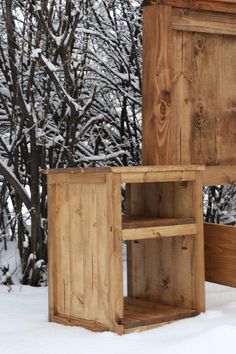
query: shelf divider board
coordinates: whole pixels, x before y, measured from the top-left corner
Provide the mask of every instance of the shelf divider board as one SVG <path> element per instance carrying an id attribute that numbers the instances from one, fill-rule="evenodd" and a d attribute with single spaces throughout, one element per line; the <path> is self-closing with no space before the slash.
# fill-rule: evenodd
<path id="1" fill-rule="evenodd" d="M 170 226 L 150 227 L 141 228 L 129 229 L 124 229 L 122 232 L 122 237 L 124 241 L 140 240 L 149 239 L 153 239 L 160 238 L 182 236 L 195 235 L 197 231 L 196 224 L 188 224 L 184 225 L 174 225 Z"/>
<path id="2" fill-rule="evenodd" d="M 195 218 L 186 218 L 182 217 L 176 218 L 166 218 L 142 216 L 134 216 L 124 215 L 122 219 L 122 225 L 123 229 L 130 229 L 160 226 L 170 226 L 188 224 L 194 224 L 195 222 Z"/>

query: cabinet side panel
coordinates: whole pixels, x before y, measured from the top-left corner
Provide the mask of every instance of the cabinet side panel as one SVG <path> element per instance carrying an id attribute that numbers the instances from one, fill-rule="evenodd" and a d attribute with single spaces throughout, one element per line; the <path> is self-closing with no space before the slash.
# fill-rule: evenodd
<path id="1" fill-rule="evenodd" d="M 106 184 L 83 184 L 73 185 L 69 185 L 70 207 L 70 233 L 71 237 L 70 250 L 71 304 L 71 314 L 73 317 L 96 321 L 105 325 L 109 325 L 109 309 L 108 288 L 109 284 L 108 273 L 108 233 Z"/>

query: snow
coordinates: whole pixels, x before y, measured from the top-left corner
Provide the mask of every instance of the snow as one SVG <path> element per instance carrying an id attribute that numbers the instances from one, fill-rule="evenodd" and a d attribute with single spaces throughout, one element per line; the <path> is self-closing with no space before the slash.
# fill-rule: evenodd
<path id="1" fill-rule="evenodd" d="M 236 353 L 234 341 L 236 334 L 236 289 L 214 284 L 206 283 L 207 312 L 197 317 L 183 320 L 149 331 L 120 336 L 108 332 L 102 333 L 94 333 L 78 327 L 69 327 L 47 322 L 47 288 L 33 288 L 25 286 L 14 286 L 10 294 L 5 286 L 0 286 L 0 330 L 1 354 L 97 354 L 209 354 Z"/>

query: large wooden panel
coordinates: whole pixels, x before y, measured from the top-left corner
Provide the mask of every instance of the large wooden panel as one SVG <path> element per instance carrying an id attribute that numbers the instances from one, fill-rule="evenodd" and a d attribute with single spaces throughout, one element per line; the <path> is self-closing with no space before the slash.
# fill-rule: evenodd
<path id="1" fill-rule="evenodd" d="M 205 247 L 206 269 L 206 280 L 213 282 L 235 287 L 236 287 L 236 228 L 232 226 L 219 225 L 206 223 L 204 227 Z"/>
<path id="2" fill-rule="evenodd" d="M 62 315 L 71 318 L 83 319 L 87 321 L 94 321 L 109 327 L 110 323 L 109 290 L 110 292 L 109 243 L 109 227 L 107 189 L 105 184 L 79 184 L 72 183 L 70 184 L 50 184 L 49 189 L 49 204 L 50 208 L 49 221 L 50 242 L 49 247 L 50 260 L 51 264 L 50 269 L 50 277 L 53 283 L 50 287 L 51 318 L 56 315 Z"/>
<path id="3" fill-rule="evenodd" d="M 143 121 L 143 163 L 147 165 L 151 164 L 155 165 L 172 163 L 171 132 L 170 128 L 171 122 L 171 61 L 171 7 L 163 5 L 159 5 L 153 9 L 152 7 L 147 7 L 144 12 L 144 50 L 143 67 L 144 72 L 143 91 L 143 114 L 145 118 Z M 159 150 L 159 153 L 153 152 L 150 146 L 155 146 L 155 150 Z"/>
<path id="4" fill-rule="evenodd" d="M 236 163 L 236 156 L 234 152 L 236 148 L 236 69 L 234 62 L 236 55 L 236 29 L 236 14 L 213 13 L 206 11 L 188 11 L 177 9 L 162 5 L 144 7 L 144 73 L 143 96 L 143 164 L 194 164 L 223 165 Z M 168 103 L 161 93 L 165 91 L 168 95 Z M 170 21 L 168 16 L 172 16 Z"/>

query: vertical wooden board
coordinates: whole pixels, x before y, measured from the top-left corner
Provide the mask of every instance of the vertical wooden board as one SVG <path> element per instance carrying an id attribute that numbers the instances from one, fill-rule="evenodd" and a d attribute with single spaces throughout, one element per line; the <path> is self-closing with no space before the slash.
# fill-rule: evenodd
<path id="1" fill-rule="evenodd" d="M 110 322 L 109 291 L 110 290 L 109 283 L 109 261 L 110 263 L 109 248 L 110 228 L 108 211 L 109 213 L 107 198 L 107 188 L 106 184 L 102 185 L 98 185 L 96 190 L 97 220 L 97 251 L 98 273 L 98 311 L 97 318 L 99 322 L 105 325 L 109 326 Z"/>
<path id="2" fill-rule="evenodd" d="M 173 184 L 174 191 L 173 196 L 173 202 L 172 200 L 173 206 L 173 217 L 190 217 L 190 218 L 195 216 L 194 201 L 194 183 L 190 182 L 178 182 Z"/>
<path id="3" fill-rule="evenodd" d="M 56 309 L 57 297 L 56 299 L 57 291 L 57 285 L 56 281 L 57 269 L 56 257 L 58 246 L 57 247 L 56 226 L 56 207 L 55 209 L 56 201 L 56 185 L 51 183 L 48 187 L 48 283 L 49 305 L 49 320 L 51 321 L 53 319 L 53 315 L 56 313 Z"/>
<path id="4" fill-rule="evenodd" d="M 143 186 L 144 192 L 144 202 L 146 215 L 160 217 L 172 217 L 173 215 L 173 203 L 169 203 L 169 202 L 171 198 L 170 198 L 173 192 L 173 184 L 169 183 L 148 183 Z"/>
<path id="5" fill-rule="evenodd" d="M 126 203 L 127 211 L 128 215 L 139 216 L 144 215 L 145 206 L 144 197 L 144 192 L 145 184 L 141 183 L 136 183 L 138 184 L 129 184 L 127 185 L 127 189 L 126 198 L 128 198 L 128 202 Z"/>
<path id="6" fill-rule="evenodd" d="M 145 242 L 146 241 L 142 240 L 137 242 L 135 241 L 127 241 L 127 260 L 128 282 L 128 296 L 135 297 L 145 297 L 145 271 L 144 273 L 145 261 L 144 255 L 145 253 Z"/>
<path id="7" fill-rule="evenodd" d="M 175 154 L 174 163 L 177 164 L 191 164 L 191 135 L 192 119 L 191 121 L 192 113 L 192 105 L 191 88 L 193 79 L 192 50 L 192 33 L 177 31 L 173 31 L 172 48 L 174 60 L 172 62 L 172 116 L 173 116 L 171 129 L 172 133 L 173 150 L 173 154 Z"/>
<path id="8" fill-rule="evenodd" d="M 144 27 L 143 70 L 143 159 L 143 163 L 147 165 L 169 164 L 173 161 L 171 136 L 171 132 L 170 128 L 171 124 L 171 62 L 172 55 L 171 50 L 171 6 L 161 5 L 155 5 L 154 7 L 144 7 Z"/>
<path id="9" fill-rule="evenodd" d="M 122 245 L 122 227 L 121 194 L 121 179 L 120 174 L 107 174 L 107 194 L 108 206 L 109 228 L 109 281 L 110 291 L 109 295 L 110 313 L 110 330 L 116 331 L 116 326 L 120 319 L 123 318 L 124 314 L 123 287 L 123 268 Z"/>
<path id="10" fill-rule="evenodd" d="M 236 69 L 234 63 L 236 55 L 236 37 L 226 36 L 222 36 L 221 46 L 219 49 L 221 52 L 220 62 L 218 72 L 218 76 L 221 76 L 221 85 L 218 84 L 219 88 L 219 100 L 221 103 L 221 109 L 218 113 L 216 120 L 217 158 L 219 164 L 229 164 L 236 163 L 235 148 L 236 150 Z"/>
<path id="11" fill-rule="evenodd" d="M 220 87 L 222 86 L 221 67 L 222 59 L 221 46 L 222 42 L 221 40 L 222 36 L 218 35 L 194 33 L 193 36 L 193 79 L 192 103 L 193 107 L 192 126 L 192 163 L 213 165 L 217 164 L 216 135 L 216 118 L 221 110 L 222 100 L 219 94 Z"/>
<path id="12" fill-rule="evenodd" d="M 196 235 L 189 235 L 173 239 L 173 254 L 172 261 L 174 265 L 178 265 L 178 272 L 174 271 L 173 288 L 174 299 L 173 303 L 174 305 L 183 307 L 188 308 L 195 308 L 196 304 L 194 303 L 193 290 L 191 279 L 196 275 L 192 268 L 193 251 L 195 239 Z"/>
<path id="13" fill-rule="evenodd" d="M 202 177 L 200 172 L 196 172 L 196 180 L 194 183 L 194 207 L 196 218 L 197 233 L 194 239 L 194 244 L 192 261 L 192 275 L 193 273 L 192 281 L 192 285 L 193 293 L 192 295 L 193 299 L 193 303 L 194 309 L 196 309 L 200 312 L 205 311 L 205 276 L 204 253 L 204 247 L 203 224 L 203 205 L 202 182 Z"/>
<path id="14" fill-rule="evenodd" d="M 81 184 L 72 184 L 68 186 L 69 192 L 69 212 L 70 234 L 71 234 L 70 241 L 70 268 L 71 290 L 71 315 L 74 317 L 81 318 L 81 319 L 85 318 L 84 312 L 85 302 L 84 278 L 86 273 L 86 269 L 84 269 L 84 238 L 82 224 L 82 217 L 83 213 L 82 186 Z"/>
<path id="15" fill-rule="evenodd" d="M 97 320 L 98 302 L 98 296 L 97 281 L 98 277 L 97 260 L 97 228 L 96 211 L 99 206 L 96 203 L 96 188 L 99 187 L 95 184 L 83 184 L 81 191 L 81 197 L 83 201 L 82 213 L 81 218 L 81 231 L 83 235 L 84 249 L 84 256 L 83 261 L 84 265 L 84 318 L 88 320 Z"/>
<path id="16" fill-rule="evenodd" d="M 57 265 L 56 284 L 56 314 L 60 314 L 70 316 L 70 291 L 71 293 L 70 284 L 70 240 L 69 217 L 69 207 L 68 188 L 67 184 L 62 185 L 57 183 L 56 187 L 55 210 L 55 220 L 53 221 L 55 224 L 55 232 L 57 240 L 57 245 L 55 257 L 56 257 L 55 261 Z"/>

